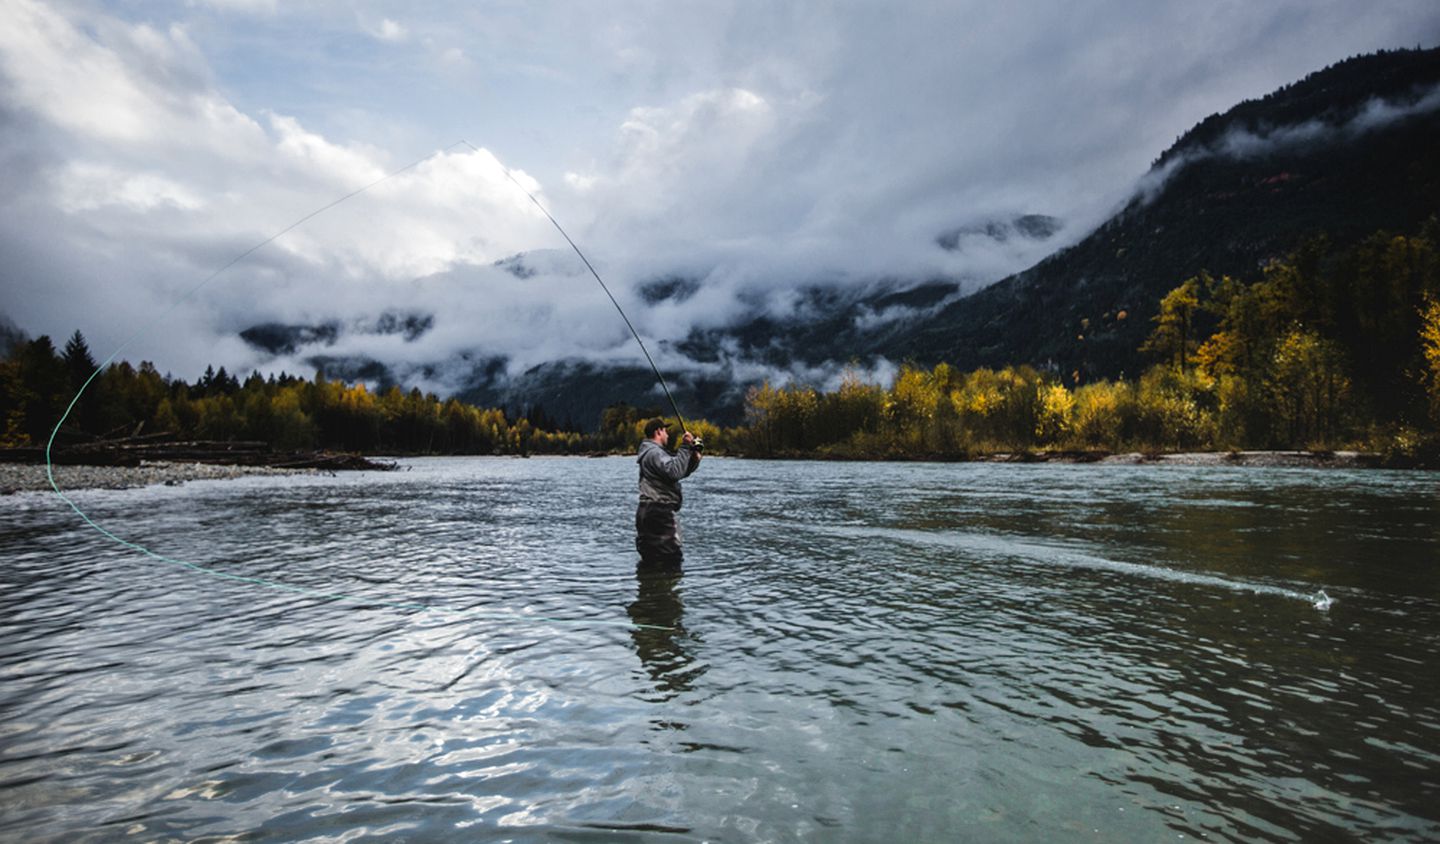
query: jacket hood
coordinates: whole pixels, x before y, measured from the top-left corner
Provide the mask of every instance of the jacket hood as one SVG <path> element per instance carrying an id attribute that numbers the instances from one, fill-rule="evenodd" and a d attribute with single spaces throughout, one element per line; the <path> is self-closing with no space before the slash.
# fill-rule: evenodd
<path id="1" fill-rule="evenodd" d="M 643 440 L 641 441 L 637 457 L 637 462 L 643 459 L 647 452 L 656 449 L 664 450 L 662 446 L 652 440 Z"/>

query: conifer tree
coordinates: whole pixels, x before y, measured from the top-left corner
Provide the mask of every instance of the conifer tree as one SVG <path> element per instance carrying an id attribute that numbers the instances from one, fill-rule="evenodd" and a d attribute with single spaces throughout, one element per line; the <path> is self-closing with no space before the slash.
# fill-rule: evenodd
<path id="1" fill-rule="evenodd" d="M 77 391 L 94 372 L 97 367 L 82 333 L 77 329 L 65 346 L 62 357 L 70 374 L 71 386 Z"/>
<path id="2" fill-rule="evenodd" d="M 68 374 L 68 391 L 72 397 L 81 390 L 96 371 L 97 367 L 82 333 L 77 329 L 66 344 L 61 357 Z M 78 403 L 72 412 L 71 421 L 75 427 L 87 433 L 100 434 L 99 408 L 102 402 L 98 383 L 81 393 Z"/>

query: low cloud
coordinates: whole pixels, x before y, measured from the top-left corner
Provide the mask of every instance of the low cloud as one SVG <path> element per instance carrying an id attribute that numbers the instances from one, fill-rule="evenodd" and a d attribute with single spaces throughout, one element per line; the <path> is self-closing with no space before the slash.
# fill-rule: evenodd
<path id="1" fill-rule="evenodd" d="M 1136 196 L 1147 203 L 1158 197 L 1172 178 L 1187 167 L 1204 160 L 1219 158 L 1243 160 L 1262 157 L 1322 144 L 1349 143 L 1369 133 L 1410 117 L 1440 110 L 1440 85 L 1400 98 L 1371 98 L 1342 118 L 1318 118 L 1291 124 L 1249 128 L 1241 126 L 1233 128 L 1214 141 L 1183 148 L 1146 174 L 1137 185 Z"/>
<path id="2" fill-rule="evenodd" d="M 11 0 L 0 7 L 0 248 L 8 314 L 31 334 L 84 330 L 98 356 L 129 340 L 124 356 L 193 378 L 208 364 L 307 373 L 316 355 L 381 361 L 417 384 L 445 393 L 463 385 L 472 367 L 501 358 L 512 375 L 554 360 L 644 364 L 623 320 L 563 240 L 507 175 L 507 169 L 558 216 L 644 337 L 681 366 L 678 347 L 689 335 L 762 314 L 786 321 L 803 315 L 814 287 L 850 294 L 940 280 L 971 290 L 1027 266 L 1086 233 L 1126 192 L 1157 147 L 1200 115 L 1304 74 L 1369 40 L 1378 45 L 1405 29 L 1328 2 L 1236 11 L 1232 22 L 1179 3 L 1081 13 L 1058 1 L 1020 10 L 988 4 L 888 11 L 758 3 L 666 10 L 641 6 L 496 9 L 422 4 L 399 19 L 324 3 L 218 2 L 157 7 L 145 22 L 89 5 Z M 737 353 L 718 363 L 682 362 L 700 372 L 832 382 L 839 367 L 774 372 Z M 1040 214 L 1058 221 L 1048 237 L 988 237 L 988 228 Z M 1263 144 L 1298 142 L 1315 127 L 1292 127 L 1291 135 L 1235 136 L 1211 154 L 1237 155 Z M 337 327 L 267 346 L 240 336 L 256 326 Z M 383 179 L 239 261 L 197 289 L 215 271 L 317 208 Z M 1231 59 L 1266 43 L 1273 66 L 1246 76 Z M 1380 103 L 1352 118 L 1351 132 L 1404 116 Z M 303 62 L 297 43 L 316 45 L 316 64 L 270 72 L 266 59 Z M 415 316 L 424 331 L 382 331 L 385 314 Z M 860 314 L 860 329 L 911 313 L 895 306 Z M 460 127 L 478 127 L 477 148 L 450 144 Z M 1349 33 L 1323 56 L 1313 44 L 1326 32 Z M 231 55 L 270 38 L 274 55 Z M 685 295 L 654 295 L 672 281 Z M 1281 17 L 1294 38 L 1274 37 Z M 234 43 L 214 34 L 236 25 Z"/>
<path id="3" fill-rule="evenodd" d="M 1298 124 L 1257 130 L 1237 129 L 1226 134 L 1213 148 L 1213 154 L 1233 158 L 1256 157 L 1287 149 L 1307 146 L 1322 142 L 1351 142 L 1370 132 L 1411 116 L 1440 110 L 1440 85 L 1414 97 L 1401 100 L 1378 98 L 1369 99 L 1353 116 L 1339 122 L 1319 119 L 1306 121 Z"/>

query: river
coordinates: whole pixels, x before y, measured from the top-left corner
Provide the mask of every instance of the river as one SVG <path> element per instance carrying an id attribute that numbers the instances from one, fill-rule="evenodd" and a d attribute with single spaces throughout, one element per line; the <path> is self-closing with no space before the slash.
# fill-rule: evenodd
<path id="1" fill-rule="evenodd" d="M 216 481 L 69 495 L 95 523 L 154 557 L 100 534 L 53 494 L 23 493 L 0 499 L 0 833 L 4 841 L 300 840 L 1013 841 L 1419 841 L 1440 839 L 1440 490 L 1432 473 L 1341 470 L 1114 466 L 706 461 L 686 484 L 684 576 L 636 576 L 633 557 L 634 462 L 627 458 L 406 459 L 404 472 Z"/>

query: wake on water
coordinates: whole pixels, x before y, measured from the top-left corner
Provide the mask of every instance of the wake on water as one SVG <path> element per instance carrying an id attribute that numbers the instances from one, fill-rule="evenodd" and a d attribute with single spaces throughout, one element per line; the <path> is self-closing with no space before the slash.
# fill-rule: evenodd
<path id="1" fill-rule="evenodd" d="M 847 525 L 799 525 L 805 529 L 834 534 L 872 536 L 921 545 L 946 547 L 994 558 L 1017 557 L 1033 563 L 1114 572 L 1164 581 L 1273 596 L 1306 602 L 1321 612 L 1328 611 L 1335 602 L 1323 589 L 1311 593 L 1268 584 L 1229 578 L 1209 574 L 1181 571 L 1160 566 L 1114 560 L 1078 551 L 1063 546 L 1021 541 L 1003 535 L 953 532 L 941 533 L 910 529 Z"/>

